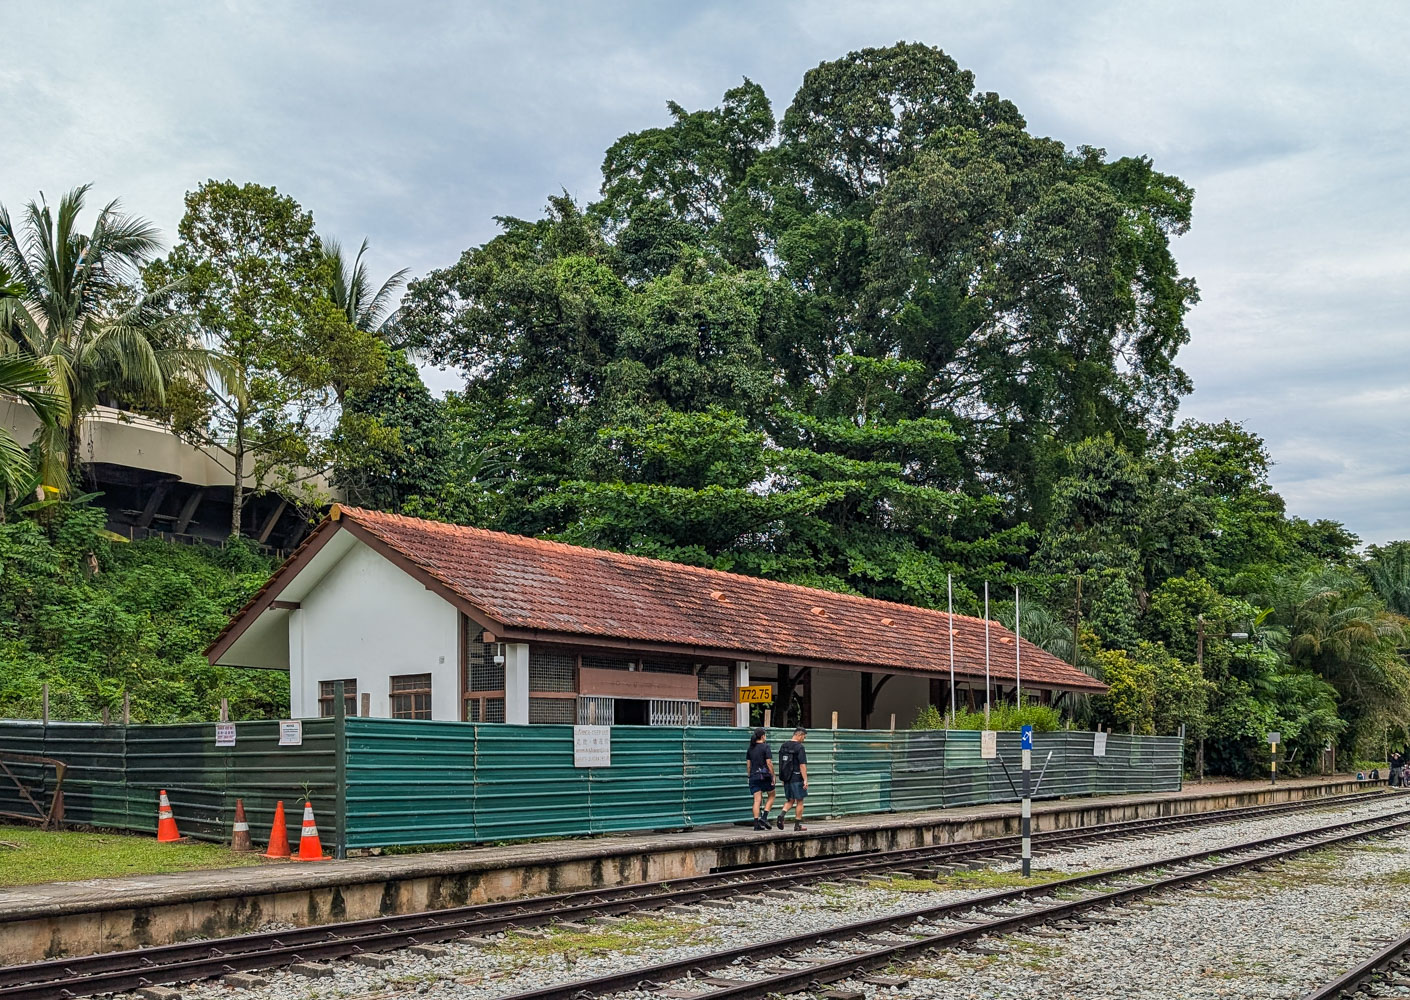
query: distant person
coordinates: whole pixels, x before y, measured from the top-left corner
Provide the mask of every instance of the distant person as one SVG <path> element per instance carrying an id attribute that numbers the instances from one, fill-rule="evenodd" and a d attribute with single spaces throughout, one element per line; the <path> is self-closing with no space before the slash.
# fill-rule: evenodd
<path id="1" fill-rule="evenodd" d="M 775 801 L 775 775 L 770 748 L 767 743 L 767 731 L 761 727 L 755 729 L 747 754 L 747 769 L 749 785 L 753 800 L 754 830 L 766 830 L 770 828 L 769 814 Z M 767 793 L 767 801 L 760 805 Z"/>
<path id="2" fill-rule="evenodd" d="M 784 830 L 786 814 L 791 805 L 795 811 L 795 832 L 804 832 L 807 828 L 803 825 L 804 801 L 807 795 L 808 784 L 807 771 L 807 755 L 803 745 L 806 738 L 806 729 L 800 726 L 795 729 L 791 739 L 782 745 L 779 756 L 779 775 L 784 784 L 786 800 L 778 820 L 778 829 Z"/>

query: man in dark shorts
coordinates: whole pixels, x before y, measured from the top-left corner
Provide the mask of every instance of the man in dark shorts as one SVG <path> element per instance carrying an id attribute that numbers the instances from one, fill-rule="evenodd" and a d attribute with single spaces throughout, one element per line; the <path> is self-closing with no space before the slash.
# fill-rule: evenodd
<path id="1" fill-rule="evenodd" d="M 784 829 L 786 813 L 791 805 L 795 808 L 795 832 L 807 831 L 803 823 L 804 803 L 808 787 L 806 750 L 803 745 L 807 733 L 803 726 L 797 726 L 790 740 L 784 743 L 780 750 L 779 778 L 784 782 L 786 800 L 778 820 L 778 829 Z"/>
<path id="2" fill-rule="evenodd" d="M 747 769 L 750 789 L 753 799 L 754 830 L 766 830 L 770 828 L 768 815 L 775 801 L 775 777 L 771 752 L 766 741 L 768 732 L 761 727 L 755 729 L 747 754 Z M 767 793 L 767 802 L 763 804 L 761 814 L 761 801 Z"/>

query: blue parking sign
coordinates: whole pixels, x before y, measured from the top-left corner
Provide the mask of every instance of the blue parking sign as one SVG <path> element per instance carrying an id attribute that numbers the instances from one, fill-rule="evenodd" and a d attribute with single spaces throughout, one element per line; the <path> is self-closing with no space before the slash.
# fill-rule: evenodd
<path id="1" fill-rule="evenodd" d="M 1021 749 L 1026 750 L 1033 750 L 1033 726 L 1024 724 L 1021 728 Z"/>

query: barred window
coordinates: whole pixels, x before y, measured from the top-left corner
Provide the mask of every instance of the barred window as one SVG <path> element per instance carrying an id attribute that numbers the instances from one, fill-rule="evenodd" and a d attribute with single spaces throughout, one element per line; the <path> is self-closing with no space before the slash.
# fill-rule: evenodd
<path id="1" fill-rule="evenodd" d="M 319 682 L 319 695 L 318 700 L 320 717 L 333 717 L 335 713 L 335 695 L 337 680 Z M 348 679 L 341 682 L 345 685 L 344 691 L 345 713 L 348 717 L 356 716 L 357 692 L 356 679 Z"/>
<path id="2" fill-rule="evenodd" d="M 431 698 L 431 674 L 418 674 L 416 675 L 395 675 L 390 678 L 391 717 L 395 719 L 432 719 Z"/>
<path id="3" fill-rule="evenodd" d="M 700 724 L 704 726 L 735 726 L 735 710 L 731 708 L 715 707 L 701 707 L 700 712 Z"/>
<path id="4" fill-rule="evenodd" d="M 483 633 L 476 628 L 472 637 L 467 635 L 466 651 L 468 668 L 466 674 L 469 691 L 503 691 L 505 686 L 505 668 L 503 662 L 495 663 L 495 657 L 500 652 L 498 644 L 480 642 L 479 638 Z"/>
<path id="5" fill-rule="evenodd" d="M 495 723 L 503 723 L 505 719 L 505 698 L 489 698 L 483 700 L 483 717 L 475 721 Z"/>
<path id="6" fill-rule="evenodd" d="M 529 652 L 529 687 L 531 692 L 549 692 L 572 693 L 574 689 L 574 678 L 576 667 L 576 658 L 574 654 L 550 648 L 531 646 Z"/>
<path id="7" fill-rule="evenodd" d="M 708 665 L 699 674 L 699 699 L 703 702 L 722 702 L 733 703 L 735 699 L 733 680 L 733 670 L 730 666 L 718 665 Z"/>
<path id="8" fill-rule="evenodd" d="M 576 700 L 572 699 L 529 697 L 528 720 L 530 724 L 574 724 L 576 709 Z"/>

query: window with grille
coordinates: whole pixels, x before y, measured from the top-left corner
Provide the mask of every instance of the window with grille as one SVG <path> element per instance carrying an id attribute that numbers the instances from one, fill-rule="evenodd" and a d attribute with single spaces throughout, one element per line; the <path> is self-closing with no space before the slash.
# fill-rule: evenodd
<path id="1" fill-rule="evenodd" d="M 528 720 L 530 724 L 573 724 L 576 716 L 576 699 L 529 697 Z"/>
<path id="2" fill-rule="evenodd" d="M 395 719 L 432 719 L 431 700 L 431 674 L 417 674 L 415 675 L 395 675 L 390 678 L 391 717 Z"/>
<path id="3" fill-rule="evenodd" d="M 682 674 L 689 674 L 693 672 L 694 668 L 693 664 L 677 661 L 643 661 L 643 671 L 648 672 Z"/>
<path id="4" fill-rule="evenodd" d="M 320 717 L 332 717 L 335 713 L 335 695 L 337 680 L 319 682 L 319 695 L 318 700 Z M 356 680 L 351 679 L 341 681 L 345 685 L 344 692 L 345 714 L 350 717 L 356 715 L 357 691 Z"/>
<path id="5" fill-rule="evenodd" d="M 735 699 L 733 680 L 733 668 L 725 665 L 710 665 L 703 668 L 699 676 L 699 699 L 703 702 L 714 702 L 733 703 Z"/>
<path id="6" fill-rule="evenodd" d="M 531 693 L 544 692 L 572 693 L 575 689 L 574 683 L 576 667 L 576 655 L 569 652 L 536 646 L 529 646 L 529 686 Z"/>
<path id="7" fill-rule="evenodd" d="M 698 702 L 669 699 L 650 699 L 648 723 L 654 726 L 697 726 L 701 724 L 701 710 Z"/>
<path id="8" fill-rule="evenodd" d="M 700 711 L 700 724 L 704 726 L 734 726 L 736 722 L 735 709 L 719 707 L 702 707 Z"/>
<path id="9" fill-rule="evenodd" d="M 483 700 L 482 717 L 474 721 L 501 723 L 505 722 L 505 698 L 488 698 Z"/>
<path id="10" fill-rule="evenodd" d="M 480 642 L 479 638 L 483 633 L 477 627 L 473 627 L 473 637 L 467 637 L 466 650 L 467 664 L 466 678 L 469 692 L 503 692 L 505 685 L 505 668 L 503 662 L 496 663 L 495 659 L 501 647 L 497 644 Z"/>
<path id="11" fill-rule="evenodd" d="M 577 724 L 582 725 L 613 725 L 615 721 L 615 699 L 604 696 L 582 696 L 576 699 L 577 709 Z"/>

